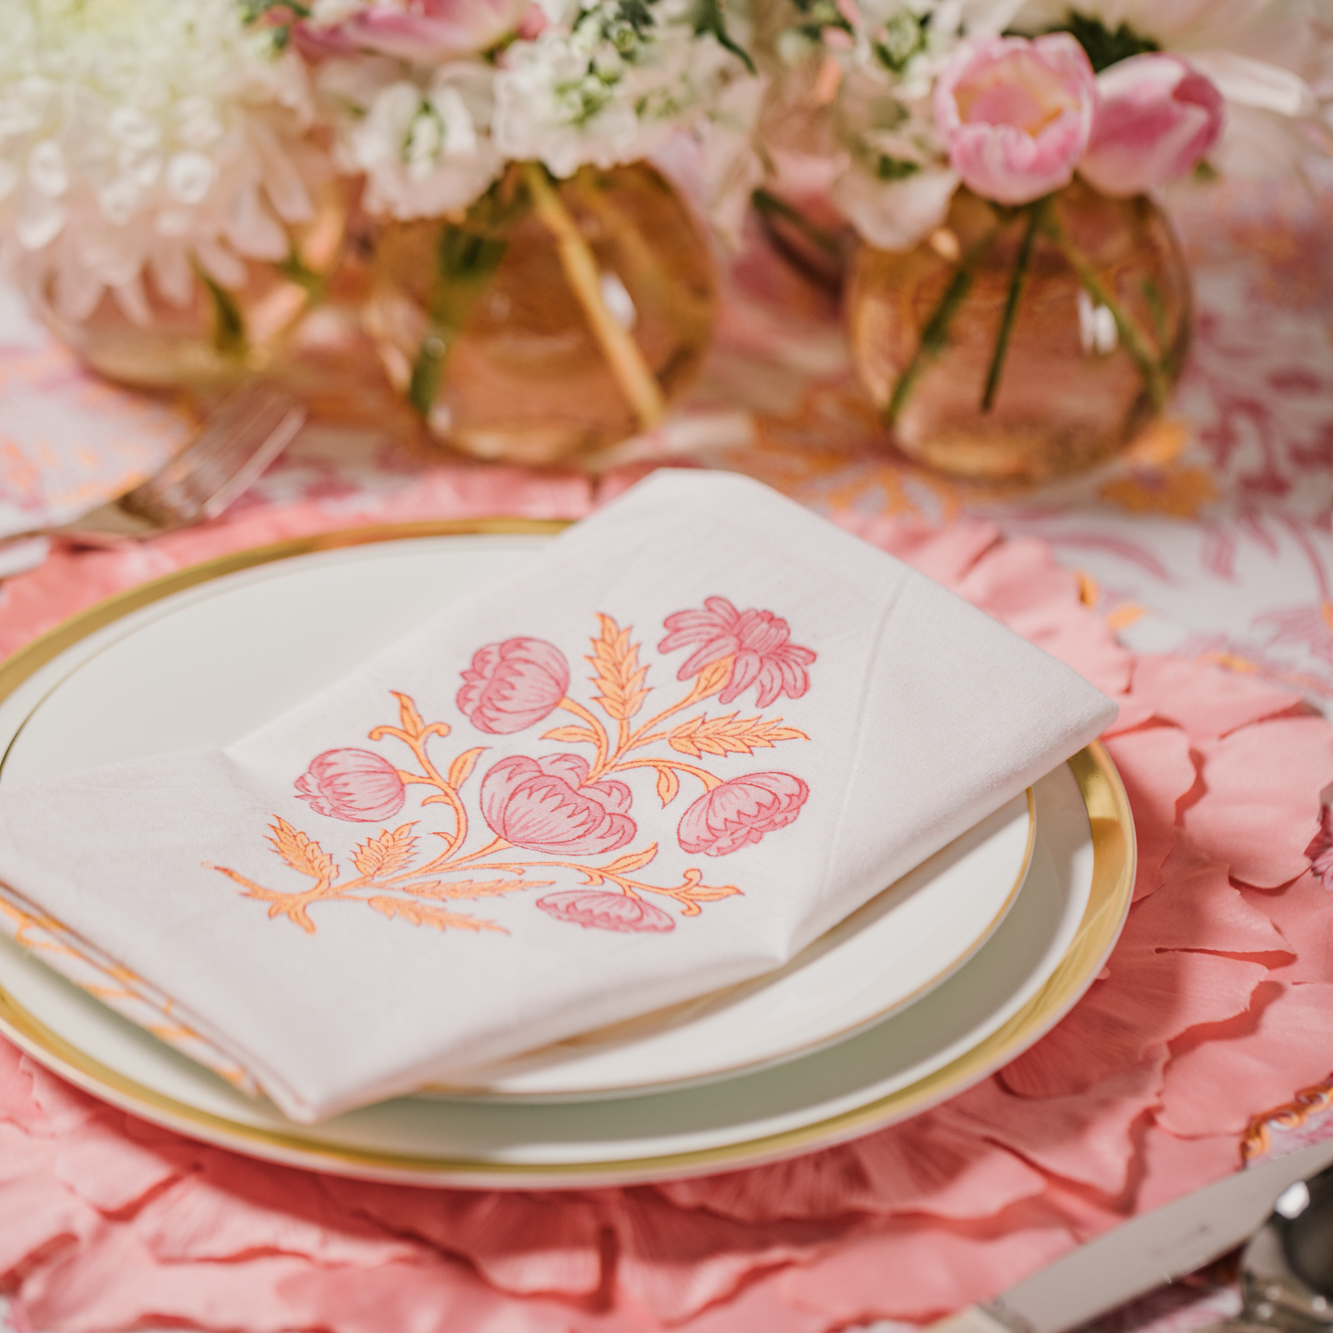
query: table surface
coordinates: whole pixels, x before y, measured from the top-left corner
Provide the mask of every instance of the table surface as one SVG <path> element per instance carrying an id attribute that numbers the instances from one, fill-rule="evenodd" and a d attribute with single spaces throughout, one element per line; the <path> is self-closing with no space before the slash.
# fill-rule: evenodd
<path id="1" fill-rule="evenodd" d="M 171 539 L 118 555 L 61 556 L 0 586 L 0 654 L 104 594 L 194 558 L 277 536 L 377 522 L 509 512 L 577 518 L 660 462 L 725 467 L 749 473 L 893 549 L 918 551 L 923 534 L 945 528 L 984 550 L 992 523 L 1014 553 L 1031 537 L 1077 576 L 1081 603 L 1133 653 L 1218 665 L 1325 710 L 1333 698 L 1333 194 L 1233 188 L 1177 199 L 1175 213 L 1196 278 L 1197 322 L 1192 359 L 1168 413 L 1126 457 L 1098 472 L 1021 494 L 969 487 L 917 470 L 882 447 L 871 410 L 850 373 L 836 310 L 757 243 L 725 268 L 726 300 L 716 349 L 690 402 L 667 426 L 598 460 L 594 473 L 533 474 L 454 461 L 413 441 L 371 372 L 341 378 L 314 401 L 313 418 L 284 457 L 223 521 L 175 546 Z M 185 404 L 131 394 L 90 377 L 28 317 L 13 294 L 0 291 L 0 535 L 66 520 L 156 468 L 194 429 Z M 1208 1285 L 1163 1293 L 1103 1322 L 1106 1331 L 1150 1324 L 1161 1333 L 1187 1333 L 1232 1310 L 1234 1291 Z M 1333 1133 L 1325 1094 L 1317 1087 L 1247 1132 L 1251 1152 L 1278 1150 Z M 350 334 L 330 317 L 307 331 L 311 363 Z M 15 1331 L 26 1327 L 16 1306 L 8 1315 Z M 1136 762 L 1125 740 L 1117 762 Z"/>

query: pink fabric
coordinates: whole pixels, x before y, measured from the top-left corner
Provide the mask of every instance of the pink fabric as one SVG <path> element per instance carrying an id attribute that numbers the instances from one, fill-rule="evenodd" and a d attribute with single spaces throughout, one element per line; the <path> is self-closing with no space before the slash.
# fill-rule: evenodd
<path id="1" fill-rule="evenodd" d="M 1298 712 L 1295 696 L 1203 664 L 1131 656 L 1081 598 L 1080 583 L 1034 541 L 1004 542 L 990 525 L 968 522 L 937 531 L 891 521 L 846 519 L 847 525 L 941 579 L 1111 690 L 1124 706 L 1110 743 L 1127 781 L 1143 849 L 1135 907 L 1103 977 L 1053 1033 L 1000 1073 L 936 1109 L 852 1143 L 777 1165 L 654 1187 L 547 1195 L 423 1190 L 333 1178 L 255 1163 L 151 1127 L 78 1093 L 0 1042 L 0 1271 L 36 1328 L 93 1332 L 151 1319 L 265 1331 L 314 1326 L 342 1333 L 483 1328 L 496 1333 L 637 1333 L 684 1325 L 694 1333 L 825 1333 L 857 1318 L 923 1319 L 996 1292 L 1088 1236 L 1239 1166 L 1238 1136 L 1254 1116 L 1329 1075 L 1333 1035 L 1333 897 L 1308 870 L 1322 787 L 1333 777 L 1333 733 L 1322 719 Z M 66 555 L 7 585 L 0 606 L 0 643 L 12 647 L 77 606 L 193 559 L 334 523 L 314 506 L 252 514 L 121 554 Z M 576 514 L 592 502 L 585 484 L 510 480 L 487 501 L 458 502 L 460 476 L 475 488 L 491 473 L 444 469 L 393 502 L 397 517 L 519 508 Z"/>

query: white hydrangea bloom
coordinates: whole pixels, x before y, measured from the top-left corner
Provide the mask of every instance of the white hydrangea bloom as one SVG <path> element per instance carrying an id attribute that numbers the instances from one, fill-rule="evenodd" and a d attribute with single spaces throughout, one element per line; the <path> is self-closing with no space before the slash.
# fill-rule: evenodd
<path id="1" fill-rule="evenodd" d="M 0 262 L 32 294 L 52 301 L 62 318 L 86 319 L 109 287 L 131 319 L 148 320 L 142 280 L 146 271 L 163 298 L 182 305 L 190 299 L 196 263 L 223 287 L 244 281 L 244 259 L 275 260 L 287 257 L 290 244 L 283 224 L 308 220 L 314 211 L 304 172 L 315 169 L 299 143 L 310 113 L 304 70 L 295 56 L 270 53 L 263 35 L 245 30 L 234 0 L 0 0 Z"/>
<path id="2" fill-rule="evenodd" d="M 567 177 L 587 162 L 603 168 L 651 156 L 677 130 L 709 115 L 733 80 L 747 76 L 739 60 L 707 33 L 697 33 L 691 7 L 674 0 L 641 3 L 637 0 L 582 0 L 572 26 L 545 29 L 535 40 L 509 46 L 495 82 L 495 141 L 509 159 L 542 161 L 556 176 Z"/>
<path id="3" fill-rule="evenodd" d="M 348 171 L 366 173 L 365 204 L 370 211 L 404 219 L 433 216 L 466 208 L 482 194 L 502 170 L 503 159 L 490 137 L 493 71 L 478 62 L 454 62 L 429 70 L 414 70 L 390 59 L 368 57 L 356 60 L 327 62 L 319 72 L 317 86 L 338 130 L 339 163 Z"/>

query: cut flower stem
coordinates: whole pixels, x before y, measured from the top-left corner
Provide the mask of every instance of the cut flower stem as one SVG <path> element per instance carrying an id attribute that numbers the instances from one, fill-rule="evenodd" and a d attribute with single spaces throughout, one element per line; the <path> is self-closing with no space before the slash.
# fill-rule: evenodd
<path id="1" fill-rule="evenodd" d="M 991 411 L 999 384 L 1035 239 L 1049 204 L 1049 195 L 1028 206 L 1027 224 L 1016 259 L 983 395 L 981 409 L 983 413 Z"/>
<path id="2" fill-rule="evenodd" d="M 998 225 L 982 236 L 963 256 L 943 295 L 922 332 L 916 350 L 897 380 L 885 413 L 886 423 L 890 426 L 895 424 L 920 376 L 928 366 L 947 346 L 949 327 L 970 290 L 977 269 L 1001 230 Z"/>
<path id="3" fill-rule="evenodd" d="M 555 237 L 561 265 L 613 375 L 644 430 L 658 426 L 666 414 L 666 399 L 642 352 L 627 329 L 614 318 L 604 300 L 595 256 L 541 163 L 523 163 L 523 172 L 535 213 Z"/>
<path id="4" fill-rule="evenodd" d="M 896 424 L 924 370 L 947 348 L 951 326 L 970 291 L 978 270 L 1001 231 L 1015 216 L 1026 215 L 1026 226 L 1017 252 L 979 409 L 988 414 L 994 407 L 1036 239 L 1042 235 L 1058 249 L 1091 299 L 1111 313 L 1122 345 L 1137 367 L 1154 408 L 1160 411 L 1167 398 L 1170 351 L 1164 345 L 1160 353 L 1059 222 L 1057 196 L 1049 194 L 1016 210 L 997 210 L 997 222 L 962 255 L 944 291 L 921 332 L 915 351 L 897 378 L 883 417 L 890 428 Z M 1159 326 L 1158 339 L 1163 340 L 1161 299 L 1155 288 L 1145 296 Z"/>

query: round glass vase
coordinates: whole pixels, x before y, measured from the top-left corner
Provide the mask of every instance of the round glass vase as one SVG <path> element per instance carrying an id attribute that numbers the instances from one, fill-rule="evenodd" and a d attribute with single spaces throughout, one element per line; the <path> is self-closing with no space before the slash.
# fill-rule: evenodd
<path id="1" fill-rule="evenodd" d="M 292 250 L 284 262 L 242 260 L 243 278 L 224 286 L 198 266 L 185 303 L 166 299 L 146 272 L 142 284 L 143 305 L 132 312 L 108 290 L 88 317 L 74 322 L 62 316 L 46 292 L 37 292 L 33 303 L 40 318 L 87 366 L 105 377 L 140 389 L 222 390 L 252 372 L 270 368 L 285 336 L 320 296 L 341 252 L 347 204 L 342 189 L 332 182 L 317 193 L 315 215 L 309 222 L 287 228 Z"/>
<path id="2" fill-rule="evenodd" d="M 1161 409 L 1182 368 L 1192 325 L 1188 269 L 1165 214 L 1147 196 L 1111 200 L 1077 180 L 1056 194 L 1018 208 L 1001 208 L 960 188 L 945 225 L 910 252 L 890 252 L 863 246 L 853 263 L 847 305 L 853 361 L 901 452 L 918 461 L 955 476 L 991 482 L 1031 482 L 1091 466 L 1126 446 Z"/>
<path id="3" fill-rule="evenodd" d="M 717 298 L 710 248 L 682 201 L 661 174 L 644 162 L 603 170 L 585 166 L 567 180 L 555 180 L 538 164 L 517 162 L 465 216 L 389 224 L 379 239 L 366 321 L 393 384 L 405 394 L 433 436 L 471 457 L 541 466 L 565 463 L 656 426 L 699 369 L 711 338 Z"/>

